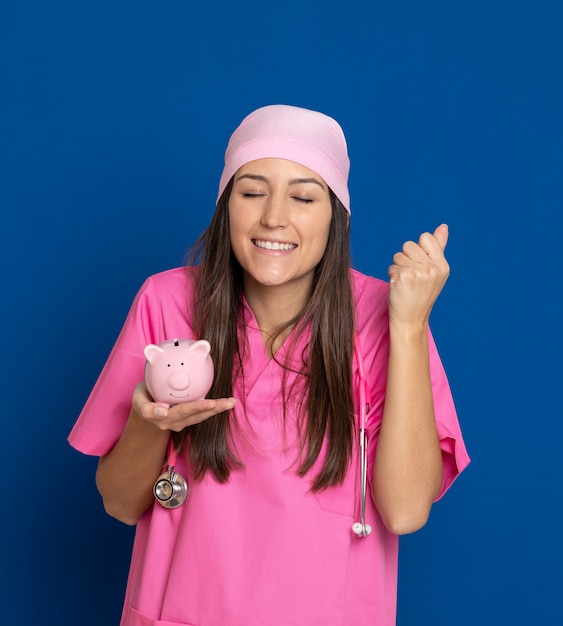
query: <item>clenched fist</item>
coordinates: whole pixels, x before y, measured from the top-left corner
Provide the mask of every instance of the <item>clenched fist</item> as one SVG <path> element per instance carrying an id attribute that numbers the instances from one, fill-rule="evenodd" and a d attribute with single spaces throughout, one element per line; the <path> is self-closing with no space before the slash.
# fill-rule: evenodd
<path id="1" fill-rule="evenodd" d="M 417 243 L 410 241 L 405 242 L 401 251 L 396 253 L 393 258 L 393 263 L 388 270 L 388 275 L 390 280 L 389 307 L 390 323 L 398 323 L 414 326 L 418 326 L 427 324 L 432 308 L 442 289 L 449 275 L 450 267 L 444 255 L 444 251 L 447 244 L 449 233 L 447 225 L 441 224 L 432 234 L 428 232 L 421 234 Z"/>

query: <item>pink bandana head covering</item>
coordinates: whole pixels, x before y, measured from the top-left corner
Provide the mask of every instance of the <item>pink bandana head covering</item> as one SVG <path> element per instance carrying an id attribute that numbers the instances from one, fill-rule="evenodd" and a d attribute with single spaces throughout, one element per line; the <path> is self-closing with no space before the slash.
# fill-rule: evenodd
<path id="1" fill-rule="evenodd" d="M 347 184 L 350 165 L 345 137 L 340 125 L 332 118 L 319 112 L 287 105 L 271 105 L 257 109 L 245 118 L 231 136 L 225 154 L 225 166 L 220 180 L 218 199 L 222 194 L 229 181 L 239 168 L 251 161 L 264 158 L 279 158 L 293 161 L 310 169 L 322 177 L 347 210 L 350 213 L 350 199 Z"/>

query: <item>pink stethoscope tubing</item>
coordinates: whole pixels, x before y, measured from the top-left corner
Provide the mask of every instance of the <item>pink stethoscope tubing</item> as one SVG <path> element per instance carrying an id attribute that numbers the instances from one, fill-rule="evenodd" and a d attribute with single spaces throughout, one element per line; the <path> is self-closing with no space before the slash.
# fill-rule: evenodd
<path id="1" fill-rule="evenodd" d="M 359 382 L 359 403 L 360 423 L 359 438 L 360 460 L 360 521 L 353 524 L 352 527 L 353 532 L 359 537 L 367 537 L 372 531 L 372 527 L 366 521 L 367 476 L 367 436 L 366 429 L 367 415 L 369 411 L 369 405 L 366 398 L 367 382 L 364 367 L 363 357 L 358 337 L 355 333 L 354 338 L 354 352 L 358 370 Z"/>

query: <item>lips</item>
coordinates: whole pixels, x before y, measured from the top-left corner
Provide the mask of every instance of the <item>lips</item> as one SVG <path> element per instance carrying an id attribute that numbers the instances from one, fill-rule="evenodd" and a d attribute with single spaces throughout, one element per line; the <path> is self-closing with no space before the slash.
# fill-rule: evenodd
<path id="1" fill-rule="evenodd" d="M 253 242 L 257 247 L 268 250 L 277 251 L 289 251 L 294 249 L 298 246 L 296 244 L 285 242 L 281 242 L 265 240 L 254 239 Z"/>

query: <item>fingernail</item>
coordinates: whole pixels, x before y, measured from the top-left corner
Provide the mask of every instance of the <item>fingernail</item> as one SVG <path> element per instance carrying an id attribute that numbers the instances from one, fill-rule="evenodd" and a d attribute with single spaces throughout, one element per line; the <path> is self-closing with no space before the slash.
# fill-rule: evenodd
<path id="1" fill-rule="evenodd" d="M 154 411 L 154 415 L 155 417 L 164 418 L 167 416 L 168 412 L 166 408 L 162 407 L 156 407 Z"/>

